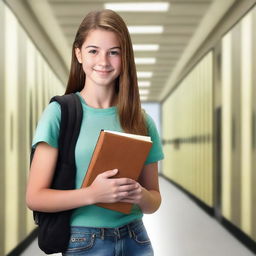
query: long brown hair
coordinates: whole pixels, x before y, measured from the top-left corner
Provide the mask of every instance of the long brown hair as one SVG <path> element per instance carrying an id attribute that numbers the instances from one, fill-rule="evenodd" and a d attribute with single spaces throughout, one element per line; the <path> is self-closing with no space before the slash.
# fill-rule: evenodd
<path id="1" fill-rule="evenodd" d="M 78 28 L 72 48 L 72 56 L 70 74 L 65 94 L 77 92 L 82 90 L 85 84 L 86 76 L 81 65 L 78 61 L 75 54 L 75 48 L 81 48 L 89 32 L 94 29 L 103 29 L 115 32 L 120 40 L 121 50 L 121 54 L 122 70 L 119 77 L 117 78 L 115 91 L 117 95 L 117 106 L 120 124 L 124 131 L 136 134 L 148 135 L 145 117 L 145 113 L 141 108 L 137 79 L 136 69 L 134 60 L 134 56 L 131 39 L 126 25 L 122 18 L 115 12 L 111 10 L 103 9 L 105 10 L 91 12 L 86 16 Z"/>

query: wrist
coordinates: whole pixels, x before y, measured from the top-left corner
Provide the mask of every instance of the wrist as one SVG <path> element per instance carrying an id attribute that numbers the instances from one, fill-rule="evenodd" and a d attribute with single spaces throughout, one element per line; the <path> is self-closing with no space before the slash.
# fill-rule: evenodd
<path id="1" fill-rule="evenodd" d="M 148 196 L 148 192 L 146 188 L 145 190 L 145 188 L 141 186 L 142 191 L 141 192 L 141 196 L 137 203 L 140 207 L 143 207 L 143 202 L 144 202 L 146 197 Z"/>
<path id="2" fill-rule="evenodd" d="M 155 212 L 159 207 L 161 203 L 161 196 L 159 192 L 159 191 L 150 190 L 146 190 L 146 188 L 143 194 L 145 195 L 143 197 L 142 195 L 141 208 L 143 212 L 143 213 L 150 214 Z"/>
<path id="3" fill-rule="evenodd" d="M 94 192 L 91 186 L 85 188 L 81 188 L 84 190 L 84 195 L 83 197 L 84 201 L 84 205 L 92 205 L 96 203 L 95 193 Z"/>

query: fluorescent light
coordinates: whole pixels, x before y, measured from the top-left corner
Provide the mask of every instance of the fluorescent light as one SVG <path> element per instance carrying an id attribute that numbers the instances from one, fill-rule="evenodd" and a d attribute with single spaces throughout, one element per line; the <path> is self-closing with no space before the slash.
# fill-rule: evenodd
<path id="1" fill-rule="evenodd" d="M 149 90 L 147 89 L 140 89 L 139 91 L 140 95 L 148 95 L 149 94 Z"/>
<path id="2" fill-rule="evenodd" d="M 155 64 L 156 62 L 156 58 L 135 58 L 135 63 L 138 64 Z"/>
<path id="3" fill-rule="evenodd" d="M 129 29 L 130 34 L 158 34 L 163 33 L 163 26 L 128 26 L 128 31 Z"/>
<path id="4" fill-rule="evenodd" d="M 138 86 L 141 87 L 150 87 L 151 86 L 151 82 L 149 81 L 138 81 Z"/>
<path id="5" fill-rule="evenodd" d="M 147 100 L 149 98 L 146 96 L 140 96 L 140 100 L 143 101 Z"/>
<path id="6" fill-rule="evenodd" d="M 164 12 L 168 11 L 170 4 L 167 2 L 145 2 L 141 3 L 135 2 L 131 2 L 127 3 L 108 3 L 104 4 L 104 6 L 106 9 L 110 9 L 115 11 L 124 12 L 137 12 L 135 11 L 142 12 Z"/>
<path id="7" fill-rule="evenodd" d="M 155 51 L 159 50 L 159 45 L 157 44 L 134 44 L 133 46 L 133 50 L 136 51 Z"/>
<path id="8" fill-rule="evenodd" d="M 137 77 L 140 78 L 149 78 L 153 76 L 153 73 L 151 72 L 137 72 Z"/>

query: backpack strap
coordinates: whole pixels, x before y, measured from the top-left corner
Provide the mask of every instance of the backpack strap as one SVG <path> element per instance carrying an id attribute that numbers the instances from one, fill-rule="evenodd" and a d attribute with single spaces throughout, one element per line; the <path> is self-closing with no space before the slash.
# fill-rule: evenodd
<path id="1" fill-rule="evenodd" d="M 58 158 L 53 179 L 51 188 L 58 189 L 71 189 L 75 188 L 75 176 L 76 172 L 75 155 L 75 148 L 76 144 L 80 131 L 83 113 L 81 102 L 78 95 L 74 93 L 61 96 L 56 96 L 51 99 L 50 102 L 56 101 L 60 104 L 61 108 L 61 114 L 60 131 L 58 143 Z"/>

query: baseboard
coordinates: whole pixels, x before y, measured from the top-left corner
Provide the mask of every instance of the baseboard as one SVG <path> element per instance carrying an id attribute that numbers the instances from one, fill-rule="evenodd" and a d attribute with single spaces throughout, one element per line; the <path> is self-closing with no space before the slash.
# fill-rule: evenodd
<path id="1" fill-rule="evenodd" d="M 163 174 L 159 174 L 159 176 L 163 177 L 165 179 L 173 185 L 182 191 L 198 205 L 207 213 L 211 216 L 214 216 L 214 209 L 211 207 L 210 207 L 204 203 L 204 202 L 200 200 L 188 191 L 185 188 L 178 184 L 173 181 L 164 175 Z"/>
<path id="2" fill-rule="evenodd" d="M 237 227 L 228 220 L 223 217 L 222 216 L 221 223 L 232 235 L 233 235 L 242 243 L 250 250 L 256 255 L 256 242 L 249 237 L 248 235 L 243 232 Z"/>
<path id="3" fill-rule="evenodd" d="M 224 227 L 236 238 L 246 247 L 255 254 L 256 254 L 256 242 L 253 240 L 240 229 L 238 228 L 233 224 L 222 216 L 220 220 L 216 218 L 223 227 Z M 214 208 L 210 207 L 193 195 L 181 186 L 162 174 L 159 174 L 159 175 L 176 187 L 182 191 L 189 197 L 205 211 L 205 212 L 214 217 Z"/>
<path id="4" fill-rule="evenodd" d="M 23 253 L 24 251 L 34 240 L 37 237 L 38 233 L 38 229 L 37 228 L 31 232 L 22 242 L 9 253 L 5 256 L 16 256 L 21 255 L 22 251 Z"/>

